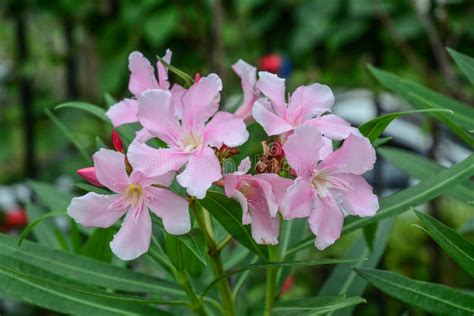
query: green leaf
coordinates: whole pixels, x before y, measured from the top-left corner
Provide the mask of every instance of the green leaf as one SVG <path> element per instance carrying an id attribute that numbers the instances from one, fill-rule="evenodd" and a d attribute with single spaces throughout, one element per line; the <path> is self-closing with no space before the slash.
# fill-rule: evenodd
<path id="1" fill-rule="evenodd" d="M 204 235 L 200 229 L 194 227 L 189 233 L 182 235 L 176 235 L 175 237 L 187 248 L 195 255 L 197 259 L 205 265 L 207 265 L 206 258 L 205 246 L 205 242 Z"/>
<path id="2" fill-rule="evenodd" d="M 240 243 L 263 258 L 266 258 L 266 249 L 263 247 L 256 244 L 251 235 L 250 228 L 242 224 L 242 211 L 239 203 L 233 200 L 228 198 L 222 193 L 214 191 L 208 191 L 206 197 L 202 200 L 199 201 L 201 205 L 205 207 L 220 224 Z"/>
<path id="3" fill-rule="evenodd" d="M 372 141 L 372 146 L 375 148 L 379 147 L 384 144 L 388 142 L 393 138 L 391 137 L 384 137 L 376 139 L 373 143 Z"/>
<path id="4" fill-rule="evenodd" d="M 388 72 L 381 70 L 369 65 L 369 69 L 374 76 L 385 86 L 398 94 L 417 109 L 448 109 L 454 112 L 452 117 L 445 114 L 436 112 L 428 114 L 442 122 L 451 129 L 464 141 L 469 145 L 474 147 L 474 137 L 469 132 L 473 129 L 474 123 L 474 110 L 468 106 L 460 102 L 433 91 L 414 82 L 400 78 Z"/>
<path id="5" fill-rule="evenodd" d="M 55 109 L 72 108 L 87 112 L 97 117 L 105 122 L 110 124 L 111 123 L 107 116 L 105 115 L 106 111 L 100 107 L 97 106 L 89 103 L 83 102 L 78 102 L 74 101 L 76 102 L 68 102 L 60 104 L 55 107 Z"/>
<path id="6" fill-rule="evenodd" d="M 474 218 L 471 218 L 471 219 L 462 225 L 458 230 L 458 232 L 462 234 L 466 234 L 474 232 Z"/>
<path id="7" fill-rule="evenodd" d="M 453 111 L 448 109 L 420 109 L 422 110 L 417 110 L 398 112 L 391 113 L 379 116 L 363 124 L 359 127 L 359 131 L 373 143 L 380 137 L 389 124 L 394 120 L 402 116 L 419 113 L 445 112 L 446 113 L 453 114 Z"/>
<path id="8" fill-rule="evenodd" d="M 67 192 L 62 191 L 57 187 L 51 184 L 43 182 L 35 181 L 30 181 L 28 182 L 32 189 L 39 199 L 42 204 L 47 208 L 52 211 L 59 211 L 66 210 L 70 203 L 73 197 L 73 195 Z"/>
<path id="9" fill-rule="evenodd" d="M 111 192 L 105 188 L 98 187 L 87 183 L 75 183 L 74 186 L 86 192 L 93 192 L 104 195 L 106 194 L 110 194 Z"/>
<path id="10" fill-rule="evenodd" d="M 434 218 L 421 212 L 414 210 L 417 215 L 424 225 L 421 228 L 429 234 L 431 238 L 435 240 L 438 245 L 455 261 L 472 277 L 474 277 L 474 246 L 471 242 L 464 238 L 451 228 L 443 224 Z"/>
<path id="11" fill-rule="evenodd" d="M 8 296 L 52 310 L 68 314 L 81 315 L 127 315 L 148 314 L 157 313 L 156 309 L 150 306 L 144 305 L 152 300 L 145 300 L 141 297 L 131 297 L 123 295 L 112 294 L 106 291 L 66 279 L 59 275 L 36 267 L 26 262 L 0 254 L 0 283 L 9 285 L 0 287 L 0 292 Z"/>
<path id="12" fill-rule="evenodd" d="M 35 238 L 39 243 L 56 248 L 60 248 L 58 241 L 55 236 L 55 230 L 57 229 L 53 223 L 49 222 L 42 222 L 37 225 L 33 228 L 32 232 Z M 39 206 L 28 202 L 25 209 L 28 216 L 29 222 L 33 221 L 42 216 L 47 212 Z"/>
<path id="13" fill-rule="evenodd" d="M 456 51 L 450 48 L 447 48 L 447 49 L 449 53 L 456 63 L 459 68 L 466 76 L 470 82 L 470 83 L 474 85 L 474 58 L 471 57 Z"/>
<path id="14" fill-rule="evenodd" d="M 272 310 L 272 315 L 292 315 L 297 316 L 322 315 L 344 308 L 367 302 L 366 300 L 360 297 L 347 297 L 342 295 L 340 296 L 322 296 L 288 301 L 277 304 Z"/>
<path id="15" fill-rule="evenodd" d="M 353 264 L 340 264 L 336 266 L 321 288 L 318 294 L 320 296 L 339 295 L 362 296 L 367 286 L 367 282 L 354 271 L 353 267 L 373 268 L 377 266 L 386 248 L 394 221 L 393 217 L 379 222 L 375 237 L 375 241 L 372 251 L 368 246 L 364 237 L 360 237 L 352 248 L 346 253 L 345 258 L 363 257 L 367 257 L 368 261 L 358 262 Z M 348 316 L 352 315 L 353 307 L 349 307 L 333 313 L 338 316 Z"/>
<path id="16" fill-rule="evenodd" d="M 386 147 L 377 150 L 382 156 L 382 157 L 412 177 L 422 180 L 426 179 L 432 175 L 440 172 L 446 168 L 441 166 L 436 163 L 421 156 L 404 150 Z M 474 202 L 474 182 L 467 180 L 444 192 L 450 197 L 462 202 L 470 204 Z"/>
<path id="17" fill-rule="evenodd" d="M 380 208 L 374 216 L 361 218 L 357 217 L 351 217 L 347 219 L 344 225 L 342 233 L 345 234 L 354 231 L 379 220 L 398 215 L 406 211 L 411 207 L 417 206 L 431 200 L 456 185 L 466 180 L 474 174 L 474 154 L 464 160 L 425 179 L 413 186 L 393 194 L 380 200 Z M 310 237 L 293 246 L 287 254 L 295 253 L 307 247 L 313 245 L 314 237 Z"/>
<path id="18" fill-rule="evenodd" d="M 268 262 L 258 263 L 247 265 L 230 272 L 228 272 L 214 279 L 205 289 L 202 293 L 201 297 L 205 295 L 211 288 L 221 280 L 229 277 L 235 274 L 243 272 L 243 271 L 259 269 L 275 268 L 284 267 L 296 267 L 313 266 L 334 264 L 347 263 L 352 263 L 366 260 L 365 258 L 351 259 L 330 259 L 327 258 L 323 259 L 316 260 L 298 261 L 294 261 Z"/>
<path id="19" fill-rule="evenodd" d="M 90 258 L 110 263 L 112 260 L 112 252 L 110 248 L 110 244 L 116 231 L 115 227 L 110 227 L 108 228 L 97 228 L 88 239 L 82 248 L 81 253 Z"/>
<path id="20" fill-rule="evenodd" d="M 375 236 L 377 228 L 377 222 L 375 222 L 363 227 L 363 234 L 367 244 L 370 250 L 372 251 L 375 238 Z"/>
<path id="21" fill-rule="evenodd" d="M 168 63 L 159 56 L 156 56 L 160 63 L 161 63 L 172 72 L 184 81 L 185 81 L 186 87 L 187 87 L 191 86 L 194 81 L 192 77 L 187 74 L 187 73 Z"/>
<path id="22" fill-rule="evenodd" d="M 43 246 L 39 244 L 25 240 L 20 248 L 17 245 L 18 240 L 10 236 L 4 234 L 0 234 L 0 253 L 6 256 L 23 261 L 50 272 L 58 274 L 65 278 L 98 286 L 118 290 L 130 292 L 144 292 L 182 295 L 184 293 L 175 283 L 155 277 L 135 272 L 81 256 L 75 255 Z"/>
<path id="23" fill-rule="evenodd" d="M 87 152 L 75 137 L 69 130 L 52 112 L 47 109 L 44 110 L 45 113 L 50 119 L 54 124 L 64 135 L 77 149 L 86 162 L 91 162 L 91 158 Z"/>
<path id="24" fill-rule="evenodd" d="M 437 314 L 458 315 L 472 315 L 474 312 L 474 295 L 441 285 L 422 281 L 414 280 L 393 272 L 374 269 L 370 269 L 356 268 L 357 273 L 373 285 L 382 291 L 406 303 L 422 309 L 429 312 Z"/>
<path id="25" fill-rule="evenodd" d="M 42 215 L 38 217 L 34 220 L 29 222 L 28 226 L 24 228 L 18 240 L 18 246 L 22 246 L 21 245 L 23 241 L 29 234 L 34 227 L 45 220 L 49 218 L 61 216 L 67 216 L 67 213 L 63 212 L 51 212 Z"/>
<path id="26" fill-rule="evenodd" d="M 175 268 L 179 271 L 184 271 L 186 267 L 183 260 L 183 245 L 176 236 L 168 234 L 165 234 L 165 240 L 166 252 L 170 260 Z"/>

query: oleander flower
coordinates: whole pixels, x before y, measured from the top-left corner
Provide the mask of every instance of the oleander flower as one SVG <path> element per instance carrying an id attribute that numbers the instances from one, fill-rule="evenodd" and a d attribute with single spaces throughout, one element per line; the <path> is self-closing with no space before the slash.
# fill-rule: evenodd
<path id="1" fill-rule="evenodd" d="M 321 132 L 313 126 L 301 126 L 296 128 L 293 135 L 289 136 L 286 143 L 283 147 L 289 164 L 295 170 L 297 177 L 294 182 L 288 189 L 283 199 L 281 212 L 285 219 L 308 217 L 311 230 L 317 237 L 315 243 L 318 249 L 323 249 L 334 243 L 340 236 L 344 219 L 344 211 L 352 215 L 363 216 L 373 216 L 379 207 L 376 195 L 372 193 L 372 188 L 362 176 L 367 171 L 372 169 L 376 159 L 375 152 L 367 138 L 352 134 L 343 142 L 342 146 L 321 160 L 319 149 L 323 144 Z"/>
<path id="2" fill-rule="evenodd" d="M 110 227 L 124 215 L 125 215 L 122 225 L 110 244 L 113 253 L 123 260 L 133 260 L 147 251 L 151 240 L 152 226 L 149 210 L 162 219 L 165 230 L 170 234 L 179 235 L 187 233 L 191 228 L 187 200 L 165 188 L 171 184 L 174 174 L 170 172 L 159 176 L 153 176 L 142 172 L 138 165 L 134 164 L 136 160 L 130 159 L 133 170 L 130 175 L 126 172 L 125 154 L 116 151 L 105 149 L 101 149 L 93 155 L 95 174 L 98 182 L 112 191 L 111 195 L 104 195 L 91 192 L 81 197 L 73 198 L 68 208 L 68 214 L 78 223 L 86 227 Z M 132 153 L 127 157 L 132 158 Z"/>
<path id="3" fill-rule="evenodd" d="M 350 123 L 333 114 L 325 114 L 331 110 L 334 103 L 334 96 L 329 86 L 316 83 L 306 86 L 299 86 L 290 96 L 287 103 L 285 99 L 285 79 L 280 78 L 276 75 L 268 72 L 259 72 L 259 79 L 256 84 L 256 88 L 268 99 L 262 98 L 256 101 L 253 107 L 252 113 L 254 118 L 264 129 L 269 136 L 276 135 L 281 135 L 293 131 L 297 126 L 304 125 L 310 125 L 318 128 L 324 137 L 323 139 L 325 146 L 322 151 L 328 155 L 332 150 L 331 144 L 330 140 L 343 140 L 351 134 L 358 134 L 357 129 L 351 127 Z"/>
<path id="4" fill-rule="evenodd" d="M 280 221 L 278 214 L 279 205 L 281 204 L 284 194 L 293 181 L 289 179 L 283 178 L 275 174 L 259 174 L 253 175 L 247 174 L 251 166 L 250 160 L 247 156 L 239 165 L 238 171 L 224 176 L 224 187 L 226 196 L 235 199 L 240 203 L 242 210 L 242 223 L 245 225 L 250 224 L 253 239 L 259 244 L 272 245 L 278 244 Z"/>
<path id="5" fill-rule="evenodd" d="M 178 183 L 186 189 L 188 194 L 200 199 L 204 197 L 212 183 L 222 178 L 221 166 L 213 148 L 219 148 L 223 145 L 234 147 L 241 145 L 247 140 L 249 135 L 242 117 L 227 112 L 217 111 L 222 87 L 221 79 L 216 74 L 211 74 L 197 81 L 184 93 L 181 99 L 183 109 L 181 121 L 175 114 L 170 92 L 157 89 L 145 91 L 139 98 L 138 120 L 149 133 L 165 142 L 169 148 L 154 149 L 145 144 L 133 143 L 128 150 L 135 154 L 128 158 L 140 165 L 146 167 L 146 174 L 157 176 L 170 171 L 175 171 L 185 166 L 184 170 L 177 177 Z"/>
<path id="6" fill-rule="evenodd" d="M 232 65 L 232 68 L 236 74 L 240 77 L 243 94 L 243 99 L 242 103 L 234 113 L 246 120 L 250 119 L 252 116 L 252 109 L 255 102 L 258 98 L 260 94 L 256 87 L 257 78 L 256 77 L 257 71 L 255 67 L 251 65 L 240 59 L 236 63 Z"/>

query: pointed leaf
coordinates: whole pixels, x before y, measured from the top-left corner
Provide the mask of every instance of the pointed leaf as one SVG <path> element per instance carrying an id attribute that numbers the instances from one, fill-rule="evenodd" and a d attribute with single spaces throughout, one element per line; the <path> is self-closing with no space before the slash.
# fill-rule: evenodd
<path id="1" fill-rule="evenodd" d="M 205 246 L 205 242 L 204 235 L 200 229 L 194 228 L 188 233 L 183 235 L 179 235 L 175 236 L 181 243 L 193 253 L 196 257 L 200 261 L 205 265 L 207 265 L 206 258 Z"/>
<path id="2" fill-rule="evenodd" d="M 62 191 L 57 187 L 51 184 L 43 182 L 35 181 L 30 181 L 28 182 L 32 189 L 39 199 L 42 204 L 50 211 L 65 211 L 69 205 L 73 197 L 74 196 L 70 193 Z"/>
<path id="3" fill-rule="evenodd" d="M 374 269 L 370 269 L 356 268 L 357 273 L 380 290 L 406 303 L 417 307 L 429 312 L 437 314 L 458 315 L 473 315 L 474 311 L 474 295 L 473 295 L 442 285 L 421 281 L 411 279 L 399 274 L 392 272 Z"/>
<path id="4" fill-rule="evenodd" d="M 474 58 L 471 57 L 456 51 L 450 48 L 447 48 L 447 49 L 449 53 L 456 63 L 459 68 L 466 76 L 470 82 L 470 83 L 474 85 Z"/>
<path id="5" fill-rule="evenodd" d="M 322 296 L 288 301 L 277 304 L 272 310 L 272 315 L 291 315 L 298 316 L 321 315 L 338 310 L 339 309 L 363 303 L 366 303 L 366 300 L 360 297 L 347 297 L 343 296 Z"/>
<path id="6" fill-rule="evenodd" d="M 90 258 L 110 263 L 112 260 L 112 252 L 109 245 L 112 240 L 116 230 L 113 226 L 108 228 L 96 228 L 92 234 L 88 239 L 82 248 L 81 253 Z"/>
<path id="7" fill-rule="evenodd" d="M 105 122 L 110 124 L 110 121 L 106 115 L 105 116 L 106 111 L 102 108 L 92 104 L 84 102 L 79 102 L 73 101 L 75 102 L 68 102 L 60 104 L 55 107 L 55 109 L 72 108 L 87 112 L 97 117 Z"/>
<path id="8" fill-rule="evenodd" d="M 432 217 L 419 211 L 415 210 L 416 214 L 423 223 L 422 229 L 426 231 L 447 254 L 456 262 L 472 277 L 474 277 L 474 246 L 471 242 L 464 238 L 455 231 Z"/>

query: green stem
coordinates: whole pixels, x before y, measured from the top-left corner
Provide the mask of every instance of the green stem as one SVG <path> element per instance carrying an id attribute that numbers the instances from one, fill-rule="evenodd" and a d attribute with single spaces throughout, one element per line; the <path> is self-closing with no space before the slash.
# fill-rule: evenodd
<path id="1" fill-rule="evenodd" d="M 225 273 L 224 270 L 220 254 L 220 250 L 215 240 L 214 241 L 210 218 L 206 219 L 204 212 L 206 211 L 199 207 L 196 200 L 192 199 L 190 203 L 191 208 L 195 218 L 200 228 L 203 232 L 206 240 L 211 267 L 215 278 L 219 277 Z M 218 288 L 223 307 L 227 315 L 231 316 L 235 316 L 235 309 L 234 302 L 228 278 L 223 278 L 219 283 Z"/>
<path id="2" fill-rule="evenodd" d="M 191 302 L 190 308 L 198 315 L 205 316 L 206 314 L 205 310 L 204 309 L 203 303 L 197 296 L 192 286 L 189 281 L 189 278 L 186 272 L 177 271 L 176 274 L 176 278 L 181 285 L 185 291 Z"/>
<path id="3" fill-rule="evenodd" d="M 264 316 L 270 316 L 272 315 L 271 311 L 276 293 L 276 288 L 277 276 L 278 268 L 267 268 L 266 275 L 265 303 Z M 268 246 L 269 254 L 269 262 L 279 262 L 279 251 L 278 246 Z"/>

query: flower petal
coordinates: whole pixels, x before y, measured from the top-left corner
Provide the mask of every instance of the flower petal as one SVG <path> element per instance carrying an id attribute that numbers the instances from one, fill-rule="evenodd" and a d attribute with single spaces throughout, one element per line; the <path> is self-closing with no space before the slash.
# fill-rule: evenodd
<path id="1" fill-rule="evenodd" d="M 236 147 L 246 142 L 249 136 L 246 126 L 242 118 L 236 115 L 226 112 L 221 111 L 216 113 L 210 121 L 206 125 L 204 129 L 204 143 L 214 147 L 219 148 L 224 144 L 230 147 Z"/>
<path id="2" fill-rule="evenodd" d="M 92 192 L 90 192 L 81 197 L 77 197 L 73 198 L 67 210 L 68 215 L 74 219 L 78 223 L 86 227 L 99 227 L 106 228 L 112 226 L 120 217 L 124 215 L 127 210 L 127 208 L 115 210 L 108 208 L 121 197 L 117 194 L 107 195 L 102 195 Z"/>
<path id="3" fill-rule="evenodd" d="M 252 177 L 256 177 L 255 178 L 267 181 L 271 186 L 272 188 L 272 192 L 274 195 L 278 204 L 281 209 L 283 199 L 286 193 L 288 188 L 293 184 L 293 180 L 286 178 L 281 177 L 275 174 L 267 173 L 263 173 L 261 174 L 257 174 Z M 271 214 L 274 215 L 276 214 Z"/>
<path id="4" fill-rule="evenodd" d="M 135 135 L 133 142 L 144 143 L 153 138 L 155 138 L 155 136 L 151 134 L 150 133 L 147 129 L 143 128 L 142 129 L 136 132 Z"/>
<path id="5" fill-rule="evenodd" d="M 301 178 L 297 178 L 291 186 L 289 186 L 283 198 L 281 209 L 281 213 L 285 219 L 299 218 L 303 218 L 309 216 L 313 207 L 313 200 L 316 195 L 312 186 L 309 182 Z"/>
<path id="6" fill-rule="evenodd" d="M 235 114 L 245 119 L 249 118 L 252 113 L 252 108 L 254 103 L 257 99 L 259 94 L 255 89 L 256 81 L 256 68 L 251 65 L 240 59 L 236 63 L 232 65 L 232 68 L 236 74 L 240 77 L 243 94 L 243 100 L 242 104 L 235 112 Z"/>
<path id="7" fill-rule="evenodd" d="M 119 193 L 123 191 L 128 186 L 129 182 L 129 178 L 126 171 L 125 160 L 125 155 L 119 152 L 112 150 L 102 148 L 97 152 L 93 155 L 93 159 L 95 170 L 96 175 L 99 182 L 114 192 Z"/>
<path id="8" fill-rule="evenodd" d="M 234 190 L 232 194 L 227 197 L 230 197 L 238 201 L 241 206 L 242 212 L 242 223 L 245 225 L 250 224 L 252 221 L 248 207 L 248 201 L 244 194 L 237 190 Z"/>
<path id="9" fill-rule="evenodd" d="M 189 157 L 185 170 L 176 177 L 179 184 L 187 189 L 187 193 L 199 199 L 204 198 L 208 189 L 211 187 L 212 183 L 222 178 L 221 165 L 214 152 L 210 147 L 205 147 L 199 153 L 191 154 Z"/>
<path id="10" fill-rule="evenodd" d="M 342 206 L 352 215 L 357 215 L 362 217 L 367 216 L 373 216 L 379 208 L 378 197 L 372 192 L 372 187 L 362 176 L 349 174 L 334 175 L 347 183 L 354 189 L 350 191 L 342 191 L 338 192 L 338 196 L 342 202 Z"/>
<path id="11" fill-rule="evenodd" d="M 185 93 L 186 93 L 187 89 L 186 89 L 180 85 L 175 83 L 170 90 L 172 102 L 173 106 L 175 110 L 175 115 L 178 119 L 182 119 L 183 113 L 183 109 L 182 98 Z"/>
<path id="12" fill-rule="evenodd" d="M 311 230 L 317 237 L 315 241 L 315 244 L 318 249 L 322 250 L 333 244 L 340 236 L 342 230 L 344 219 L 344 215 L 335 201 L 331 198 L 323 200 L 316 196 L 315 203 L 315 208 L 309 218 L 309 222 Z"/>
<path id="13" fill-rule="evenodd" d="M 317 164 L 320 159 L 320 151 L 324 143 L 320 131 L 314 127 L 302 125 L 296 128 L 293 135 L 289 136 L 283 147 L 288 163 L 295 171 L 298 176 L 309 178 L 312 174 L 312 171 L 316 168 Z"/>
<path id="14" fill-rule="evenodd" d="M 350 134 L 354 134 L 359 135 L 360 133 L 357 128 L 351 127 L 350 123 L 339 117 L 333 114 L 325 115 L 306 121 L 304 124 L 313 126 L 319 129 L 324 136 L 334 140 L 341 140 L 347 138 Z"/>
<path id="15" fill-rule="evenodd" d="M 280 224 L 280 220 L 279 217 L 272 217 L 270 213 L 255 209 L 251 207 L 250 210 L 250 215 L 252 219 L 251 226 L 251 231 L 253 239 L 259 244 L 268 245 L 274 245 L 278 244 L 278 240 Z"/>
<path id="16" fill-rule="evenodd" d="M 174 109 L 171 102 L 171 95 L 169 91 L 155 89 L 146 91 L 141 95 L 139 99 L 138 120 L 151 134 L 159 138 L 171 146 L 178 147 L 183 132 L 180 124 L 175 115 Z"/>
<path id="17" fill-rule="evenodd" d="M 189 129 L 201 127 L 218 109 L 220 98 L 220 92 L 222 89 L 222 80 L 215 74 L 211 74 L 202 78 L 197 82 L 194 83 L 182 97 L 183 109 L 183 126 Z"/>
<path id="18" fill-rule="evenodd" d="M 131 93 L 138 97 L 142 92 L 148 89 L 158 89 L 158 84 L 155 77 L 153 68 L 149 61 L 144 57 L 142 53 L 136 51 L 129 54 L 129 69 L 131 73 L 128 87 Z"/>
<path id="19" fill-rule="evenodd" d="M 332 173 L 349 173 L 361 175 L 367 171 L 372 169 L 376 159 L 375 151 L 367 138 L 358 136 L 351 134 L 344 142 L 341 147 L 332 153 L 319 164 L 318 168 L 331 170 Z"/>
<path id="20" fill-rule="evenodd" d="M 153 198 L 147 204 L 152 212 L 154 212 L 157 216 L 161 218 L 165 229 L 169 233 L 175 235 L 181 235 L 187 233 L 191 230 L 191 224 L 189 212 L 189 204 L 187 200 L 173 192 L 166 189 L 151 187 L 146 189 L 152 194 Z"/>
<path id="21" fill-rule="evenodd" d="M 150 177 L 160 176 L 172 171 L 178 170 L 188 161 L 188 155 L 171 148 L 163 148 L 157 149 L 141 143 L 133 142 L 128 149 L 127 157 L 134 170 L 141 171 L 145 176 Z"/>
<path id="22" fill-rule="evenodd" d="M 290 120 L 295 122 L 302 123 L 303 121 L 311 118 L 318 114 L 323 113 L 330 110 L 334 102 L 334 96 L 331 90 L 328 86 L 317 83 L 306 86 L 299 86 L 290 97 L 288 108 L 288 113 L 287 115 Z"/>
<path id="23" fill-rule="evenodd" d="M 138 101 L 134 99 L 124 99 L 119 102 L 111 106 L 107 112 L 106 111 L 106 116 L 110 119 L 114 127 L 120 126 L 124 124 L 133 123 L 138 121 L 137 117 L 138 107 Z"/>
<path id="24" fill-rule="evenodd" d="M 110 243 L 111 250 L 116 256 L 123 260 L 131 260 L 135 259 L 148 251 L 151 239 L 152 231 L 151 219 L 148 211 L 144 208 L 140 212 L 138 216 L 134 216 L 134 212 L 129 211 L 118 232 L 115 234 L 113 239 Z"/>
<path id="25" fill-rule="evenodd" d="M 170 84 L 168 80 L 168 70 L 166 66 L 164 65 L 159 61 L 157 63 L 158 78 L 158 82 L 159 88 L 164 90 L 168 90 L 170 86 Z M 169 64 L 171 63 L 172 51 L 168 49 L 167 49 L 164 57 L 163 58 L 164 61 Z"/>
<path id="26" fill-rule="evenodd" d="M 286 132 L 290 131 L 294 128 L 289 124 L 282 118 L 270 110 L 268 106 L 264 100 L 259 100 L 255 102 L 252 110 L 252 114 L 254 118 L 264 129 L 266 133 L 270 136 L 275 135 L 279 135 Z"/>
<path id="27" fill-rule="evenodd" d="M 276 75 L 268 72 L 259 72 L 259 79 L 256 84 L 257 89 L 261 91 L 264 95 L 270 99 L 273 111 L 276 115 L 282 118 L 285 118 L 287 109 L 286 110 L 285 93 L 285 79 L 280 78 Z"/>
<path id="28" fill-rule="evenodd" d="M 248 156 L 241 160 L 241 161 L 238 167 L 238 171 L 237 172 L 242 175 L 245 174 L 250 170 L 251 166 L 251 162 L 249 157 Z"/>

